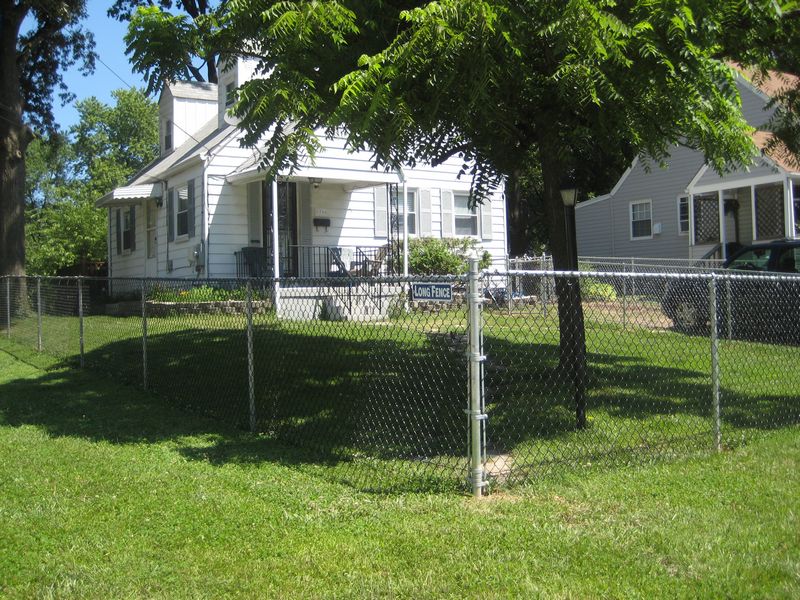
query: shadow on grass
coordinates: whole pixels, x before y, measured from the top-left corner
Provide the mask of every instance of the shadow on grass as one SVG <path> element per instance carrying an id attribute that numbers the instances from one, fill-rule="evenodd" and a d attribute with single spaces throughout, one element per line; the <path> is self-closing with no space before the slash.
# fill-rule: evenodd
<path id="1" fill-rule="evenodd" d="M 254 337 L 254 396 L 250 404 L 245 334 L 239 329 L 182 329 L 162 333 L 155 319 L 147 350 L 149 394 L 142 394 L 141 340 L 137 338 L 106 343 L 85 353 L 89 368 L 115 375 L 113 380 L 63 368 L 47 372 L 35 379 L 20 379 L 0 386 L 2 418 L 10 425 L 34 424 L 54 435 L 68 435 L 120 443 L 149 443 L 173 439 L 184 456 L 213 464 L 275 462 L 324 468 L 361 488 L 375 490 L 432 489 L 463 478 L 466 440 L 466 359 L 450 338 L 397 327 L 341 323 L 320 325 L 275 324 L 257 326 Z M 486 337 L 489 441 L 495 451 L 509 452 L 520 444 L 581 436 L 587 455 L 597 451 L 601 442 L 614 451 L 613 435 L 626 428 L 635 433 L 638 421 L 665 440 L 694 429 L 710 431 L 711 393 L 707 367 L 701 360 L 688 359 L 680 366 L 660 366 L 622 345 L 618 353 L 592 352 L 588 416 L 604 414 L 603 425 L 591 424 L 588 432 L 575 433 L 570 386 L 558 366 L 558 345 Z M 760 388 L 748 394 L 735 386 L 723 388 L 724 428 L 773 427 L 800 422 L 800 400 L 796 386 L 790 381 L 774 394 Z M 252 415 L 262 436 L 247 435 Z M 607 439 L 593 441 L 602 426 Z M 184 440 L 199 435 L 202 441 Z"/>

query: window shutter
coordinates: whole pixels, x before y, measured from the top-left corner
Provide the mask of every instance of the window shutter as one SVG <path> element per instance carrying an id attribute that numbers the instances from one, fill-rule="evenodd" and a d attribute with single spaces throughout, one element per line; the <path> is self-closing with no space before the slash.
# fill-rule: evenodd
<path id="1" fill-rule="evenodd" d="M 174 218 L 175 220 L 174 207 L 174 189 L 169 189 L 167 196 L 167 238 L 169 242 L 174 241 L 175 235 Z"/>
<path id="2" fill-rule="evenodd" d="M 188 188 L 187 192 L 188 194 L 187 219 L 188 237 L 191 238 L 195 237 L 195 183 L 193 179 L 188 182 Z"/>
<path id="3" fill-rule="evenodd" d="M 388 238 L 388 201 L 387 186 L 383 185 L 374 188 L 374 237 Z"/>
<path id="4" fill-rule="evenodd" d="M 454 234 L 453 229 L 454 225 L 453 214 L 453 192 L 450 190 L 441 190 L 441 216 L 442 222 L 441 231 L 442 237 L 453 237 Z"/>
<path id="5" fill-rule="evenodd" d="M 116 209 L 116 246 L 118 256 L 122 253 L 122 234 L 123 236 L 122 228 L 121 209 Z"/>
<path id="6" fill-rule="evenodd" d="M 131 252 L 136 251 L 136 236 L 135 211 L 136 207 L 131 205 L 130 212 L 130 225 L 131 229 L 130 238 L 130 248 Z"/>
<path id="7" fill-rule="evenodd" d="M 248 238 L 248 245 L 255 246 L 262 246 L 261 192 L 262 182 L 252 182 L 247 184 Z"/>
<path id="8" fill-rule="evenodd" d="M 481 224 L 481 236 L 483 240 L 489 240 L 493 239 L 492 220 L 492 211 L 491 198 L 487 198 L 481 206 L 480 204 Z"/>
<path id="9" fill-rule="evenodd" d="M 431 194 L 429 190 L 420 190 L 419 195 L 419 223 L 420 221 L 419 234 L 421 237 L 432 236 Z"/>

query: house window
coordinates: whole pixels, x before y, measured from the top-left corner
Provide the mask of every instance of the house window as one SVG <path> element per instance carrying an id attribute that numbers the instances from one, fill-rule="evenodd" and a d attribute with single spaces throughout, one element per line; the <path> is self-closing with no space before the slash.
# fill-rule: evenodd
<path id="1" fill-rule="evenodd" d="M 417 231 L 417 218 L 418 194 L 417 190 L 407 190 L 406 205 L 408 228 L 409 235 L 416 235 Z M 399 205 L 399 201 L 400 193 L 390 195 L 392 226 L 394 231 L 403 232 L 402 227 L 402 215 L 403 207 Z"/>
<path id="2" fill-rule="evenodd" d="M 454 194 L 454 221 L 455 225 L 454 229 L 457 236 L 478 236 L 478 211 L 477 206 L 469 207 L 469 194 Z"/>
<path id="3" fill-rule="evenodd" d="M 172 135 L 173 125 L 171 120 L 166 120 L 164 131 L 164 145 L 165 151 L 172 149 L 172 141 L 173 137 Z"/>
<path id="4" fill-rule="evenodd" d="M 175 218 L 176 216 L 176 237 L 188 235 L 188 223 L 189 199 L 188 186 L 183 186 L 177 190 L 177 198 Z"/>
<path id="5" fill-rule="evenodd" d="M 146 225 L 147 235 L 147 258 L 155 258 L 156 254 L 156 216 L 157 210 L 154 204 L 148 202 L 147 209 Z"/>
<path id="6" fill-rule="evenodd" d="M 784 204 L 784 192 L 782 183 L 755 186 L 756 222 L 756 240 L 765 240 L 781 238 L 785 235 Z"/>
<path id="7" fill-rule="evenodd" d="M 637 202 L 631 203 L 631 239 L 637 239 L 652 238 L 651 202 L 647 201 Z"/>
<path id="8" fill-rule="evenodd" d="M 234 82 L 228 82 L 225 87 L 225 106 L 228 107 L 232 106 L 235 102 L 236 94 L 236 86 Z"/>
<path id="9" fill-rule="evenodd" d="M 678 198 L 678 226 L 679 235 L 685 235 L 689 233 L 689 198 L 684 196 Z"/>
<path id="10" fill-rule="evenodd" d="M 122 228 L 122 251 L 131 251 L 133 248 L 133 240 L 134 232 L 133 227 L 134 220 L 133 213 L 134 207 L 123 209 Z"/>

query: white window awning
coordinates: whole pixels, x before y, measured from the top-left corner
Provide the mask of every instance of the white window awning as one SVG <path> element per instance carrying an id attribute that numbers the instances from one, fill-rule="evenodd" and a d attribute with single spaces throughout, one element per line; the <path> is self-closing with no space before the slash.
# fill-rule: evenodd
<path id="1" fill-rule="evenodd" d="M 95 203 L 98 208 L 105 208 L 135 204 L 147 199 L 158 199 L 162 198 L 162 187 L 161 183 L 149 184 L 121 187 L 115 189 L 102 197 Z"/>

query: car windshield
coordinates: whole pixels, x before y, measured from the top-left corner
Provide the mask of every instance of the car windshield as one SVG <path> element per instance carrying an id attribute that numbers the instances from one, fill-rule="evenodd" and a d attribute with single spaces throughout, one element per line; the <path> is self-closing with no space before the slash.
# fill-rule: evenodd
<path id="1" fill-rule="evenodd" d="M 770 254 L 770 248 L 753 248 L 743 252 L 743 253 L 729 263 L 728 268 L 736 270 L 763 271 L 767 271 L 768 267 Z"/>

